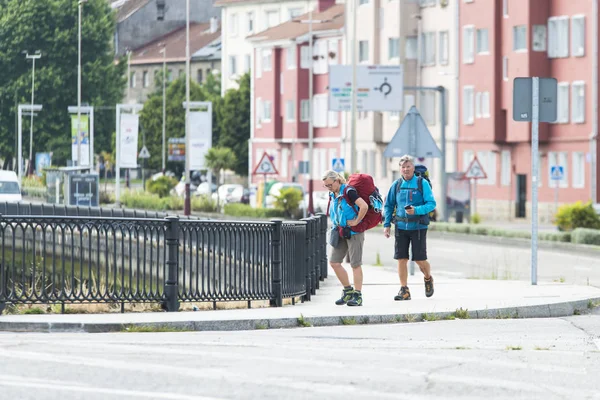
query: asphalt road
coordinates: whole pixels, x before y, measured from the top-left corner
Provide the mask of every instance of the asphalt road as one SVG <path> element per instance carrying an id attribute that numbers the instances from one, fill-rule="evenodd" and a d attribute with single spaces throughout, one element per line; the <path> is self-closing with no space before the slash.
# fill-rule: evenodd
<path id="1" fill-rule="evenodd" d="M 565 318 L 506 320 L 460 320 L 397 324 L 225 332 L 174 333 L 60 334 L 0 334 L 0 397 L 4 399 L 37 400 L 68 399 L 292 399 L 483 399 L 599 399 L 600 395 L 599 315 L 583 315 Z"/>
<path id="2" fill-rule="evenodd" d="M 531 280 L 531 250 L 527 248 L 521 248 L 489 243 L 481 243 L 464 240 L 428 237 L 427 242 L 429 260 L 432 266 L 432 275 L 439 274 L 459 278 L 488 279 Z M 600 259 L 584 254 L 559 250 L 538 249 L 538 281 L 558 281 L 573 284 L 600 286 Z M 376 264 L 378 256 L 384 267 L 395 268 L 396 263 L 393 258 L 394 248 L 394 240 L 393 236 L 387 239 L 383 236 L 382 230 L 374 229 L 366 233 L 363 262 L 367 264 Z M 416 274 L 421 273 L 415 265 Z"/>

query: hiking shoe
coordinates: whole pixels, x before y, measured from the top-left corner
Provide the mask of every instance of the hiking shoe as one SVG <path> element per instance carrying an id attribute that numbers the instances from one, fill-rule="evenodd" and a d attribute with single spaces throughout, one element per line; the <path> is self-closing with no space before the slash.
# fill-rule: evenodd
<path id="1" fill-rule="evenodd" d="M 434 290 L 433 279 L 431 275 L 429 279 L 424 278 L 425 290 L 426 297 L 430 297 L 434 294 Z"/>
<path id="2" fill-rule="evenodd" d="M 336 300 L 335 304 L 338 305 L 345 305 L 348 301 L 352 299 L 354 291 L 352 287 L 348 289 L 343 289 L 341 298 L 337 300 Z"/>
<path id="3" fill-rule="evenodd" d="M 398 301 L 407 300 L 411 300 L 411 297 L 409 288 L 407 286 L 403 286 L 398 293 L 399 294 L 394 297 L 394 300 Z"/>
<path id="4" fill-rule="evenodd" d="M 358 291 L 354 291 L 352 295 L 352 297 L 347 303 L 348 306 L 362 306 L 363 301 L 362 297 L 362 293 Z"/>

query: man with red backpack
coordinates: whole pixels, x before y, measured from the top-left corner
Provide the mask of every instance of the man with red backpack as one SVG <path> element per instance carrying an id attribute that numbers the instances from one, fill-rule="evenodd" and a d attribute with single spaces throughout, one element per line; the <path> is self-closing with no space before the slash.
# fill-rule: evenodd
<path id="1" fill-rule="evenodd" d="M 336 305 L 362 306 L 362 284 L 363 280 L 362 265 L 364 239 L 364 230 L 356 231 L 356 227 L 361 225 L 369 209 L 368 205 L 365 200 L 361 198 L 355 188 L 347 186 L 345 178 L 337 172 L 330 170 L 325 172 L 322 179 L 325 187 L 330 191 L 328 210 L 332 225 L 329 235 L 328 241 L 332 248 L 329 260 L 331 266 L 343 287 L 342 297 L 336 301 Z M 341 264 L 348 254 L 353 273 L 354 287 L 350 285 L 348 274 Z"/>
<path id="2" fill-rule="evenodd" d="M 433 279 L 430 273 L 431 268 L 427 258 L 426 236 L 430 218 L 430 214 L 436 208 L 436 204 L 429 181 L 423 177 L 415 175 L 415 166 L 413 157 L 406 155 L 400 158 L 401 178 L 395 181 L 390 188 L 385 205 L 384 236 L 389 239 L 391 223 L 395 222 L 395 252 L 394 257 L 398 262 L 398 271 L 401 285 L 401 289 L 394 299 L 398 301 L 411 299 L 410 291 L 407 285 L 408 275 L 407 267 L 409 255 L 409 245 L 412 245 L 412 258 L 417 264 L 424 275 L 425 293 L 428 298 L 434 294 Z"/>

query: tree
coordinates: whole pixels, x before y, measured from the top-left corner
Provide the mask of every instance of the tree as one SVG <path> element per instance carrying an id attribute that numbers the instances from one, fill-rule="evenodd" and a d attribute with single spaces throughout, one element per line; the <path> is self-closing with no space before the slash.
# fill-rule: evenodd
<path id="1" fill-rule="evenodd" d="M 53 151 L 53 164 L 60 164 L 71 158 L 71 123 L 67 107 L 77 105 L 78 15 L 78 1 L 68 0 L 0 0 L 0 98 L 0 154 L 5 157 L 15 156 L 16 105 L 31 103 L 31 61 L 26 59 L 22 51 L 41 51 L 43 57 L 36 62 L 35 81 L 35 103 L 43 105 L 43 109 L 34 120 L 34 151 Z M 111 149 L 110 139 L 115 128 L 115 109 L 98 109 L 98 105 L 114 107 L 122 99 L 126 82 L 124 74 L 125 62 L 115 63 L 112 41 L 116 23 L 114 13 L 105 0 L 89 0 L 84 6 L 82 22 L 82 102 L 95 106 L 95 149 L 97 153 Z M 28 158 L 29 136 L 25 134 L 29 128 L 29 118 L 23 118 L 23 141 L 24 157 Z"/>
<path id="2" fill-rule="evenodd" d="M 236 156 L 231 149 L 224 147 L 212 147 L 207 153 L 205 157 L 205 165 L 212 170 L 216 176 L 219 185 L 221 182 L 221 172 L 224 170 L 232 170 L 237 162 Z M 219 209 L 220 198 L 219 194 L 219 190 L 217 190 L 217 209 Z"/>
<path id="3" fill-rule="evenodd" d="M 145 103 L 140 115 L 140 124 L 145 133 L 147 147 L 151 155 L 147 162 L 147 167 L 153 169 L 162 169 L 162 111 L 163 103 L 162 90 L 151 95 Z M 166 92 L 166 129 L 167 145 L 169 138 L 185 138 L 185 109 L 182 104 L 185 100 L 185 74 L 168 85 Z M 190 84 L 190 95 L 191 101 L 213 101 L 213 145 L 217 143 L 219 132 L 218 107 L 214 97 L 213 91 L 199 85 L 191 79 Z M 183 171 L 185 167 L 184 163 L 178 162 L 168 162 L 167 168 L 177 173 Z M 143 145 L 140 139 L 139 146 L 140 150 Z"/>
<path id="4" fill-rule="evenodd" d="M 238 157 L 235 167 L 232 169 L 239 175 L 248 176 L 248 142 L 250 138 L 250 76 L 247 72 L 239 80 L 239 89 L 229 89 L 225 95 L 220 110 L 221 134 L 218 142 L 220 146 L 231 148 Z"/>

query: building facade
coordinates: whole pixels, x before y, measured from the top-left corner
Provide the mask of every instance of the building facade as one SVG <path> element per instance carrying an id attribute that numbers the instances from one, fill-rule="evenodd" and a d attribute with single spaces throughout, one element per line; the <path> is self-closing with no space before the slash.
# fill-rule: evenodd
<path id="1" fill-rule="evenodd" d="M 478 182 L 478 210 L 484 217 L 497 219 L 530 218 L 531 196 L 531 183 L 537 179 L 539 189 L 540 221 L 551 222 L 556 209 L 555 204 L 592 200 L 596 203 L 598 194 L 596 157 L 597 151 L 597 75 L 598 71 L 597 36 L 598 16 L 597 1 L 523 0 L 498 0 L 490 7 L 489 1 L 469 0 L 460 2 L 461 48 L 460 85 L 461 103 L 461 116 L 459 140 L 459 165 L 465 169 L 475 154 L 481 162 L 488 177 Z M 512 120 L 513 78 L 530 76 L 553 77 L 558 80 L 557 121 L 553 123 L 541 123 L 539 127 L 539 173 L 535 180 L 531 177 L 531 124 Z M 562 181 L 553 180 L 551 174 L 553 167 L 561 167 L 564 173 Z"/>
<path id="2" fill-rule="evenodd" d="M 125 98 L 125 103 L 144 103 L 151 94 L 162 89 L 156 87 L 157 82 L 163 82 L 158 77 L 162 76 L 164 67 L 168 83 L 184 75 L 186 64 L 185 35 L 185 26 L 156 39 L 131 52 L 128 61 L 129 65 L 128 86 Z M 220 72 L 221 31 L 217 21 L 215 17 L 208 23 L 192 23 L 190 27 L 191 79 L 200 84 L 204 82 L 208 74 Z"/>

